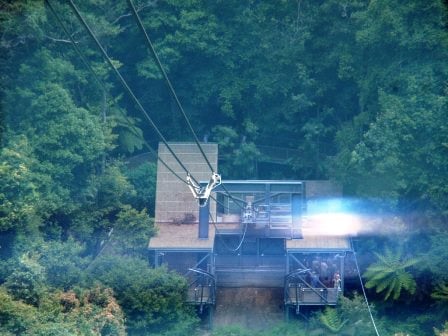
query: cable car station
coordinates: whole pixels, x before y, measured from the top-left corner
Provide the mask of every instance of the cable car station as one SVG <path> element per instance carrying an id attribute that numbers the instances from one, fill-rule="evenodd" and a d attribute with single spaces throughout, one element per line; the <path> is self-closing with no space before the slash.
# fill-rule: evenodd
<path id="1" fill-rule="evenodd" d="M 157 172 L 155 225 L 158 233 L 149 242 L 151 261 L 156 268 L 163 265 L 184 275 L 189 282 L 188 301 L 211 314 L 216 303 L 216 288 L 236 287 L 275 288 L 283 289 L 283 299 L 286 316 L 292 311 L 299 313 L 301 305 L 335 305 L 344 288 L 344 255 L 351 250 L 349 237 L 315 229 L 322 224 L 313 218 L 318 202 L 341 197 L 342 193 L 339 185 L 331 181 L 225 180 L 210 179 L 210 169 L 194 143 L 169 143 L 170 147 L 199 183 L 182 182 L 173 172 L 182 176 L 182 169 L 164 143 L 159 145 L 158 157 L 170 167 L 171 171 L 159 162 Z M 202 143 L 202 148 L 213 168 L 218 172 L 218 144 Z M 203 191 L 212 183 L 214 187 L 207 201 L 192 196 L 192 183 L 195 192 Z M 339 225 L 338 221 L 332 222 L 330 217 L 324 227 Z"/>

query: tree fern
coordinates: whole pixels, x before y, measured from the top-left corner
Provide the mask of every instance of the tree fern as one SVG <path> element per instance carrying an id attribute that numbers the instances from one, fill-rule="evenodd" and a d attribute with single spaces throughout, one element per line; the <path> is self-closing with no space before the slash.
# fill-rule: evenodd
<path id="1" fill-rule="evenodd" d="M 320 314 L 319 319 L 322 324 L 330 331 L 334 333 L 338 333 L 344 326 L 347 322 L 347 320 L 342 321 L 342 320 L 338 313 L 336 309 L 332 308 L 326 307 L 323 313 Z"/>
<path id="2" fill-rule="evenodd" d="M 376 292 L 384 294 L 384 300 L 391 298 L 394 300 L 398 299 L 404 290 L 414 295 L 416 288 L 416 283 L 413 277 L 406 269 L 419 262 L 419 258 L 413 258 L 405 260 L 402 259 L 401 251 L 394 253 L 390 250 L 386 249 L 384 254 L 375 253 L 378 260 L 377 262 L 369 266 L 363 276 L 368 279 L 365 285 L 368 288 L 375 288 Z"/>
<path id="3" fill-rule="evenodd" d="M 121 149 L 127 152 L 132 153 L 136 150 L 141 149 L 144 143 L 143 134 L 142 130 L 137 126 L 139 119 L 130 117 L 123 114 L 118 114 L 110 117 L 109 120 L 112 121 L 114 127 L 118 132 L 118 142 Z"/>

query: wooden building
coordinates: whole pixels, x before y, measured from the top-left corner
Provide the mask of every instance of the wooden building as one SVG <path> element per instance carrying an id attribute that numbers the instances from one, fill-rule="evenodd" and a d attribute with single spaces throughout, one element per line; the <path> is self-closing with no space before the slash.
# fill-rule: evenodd
<path id="1" fill-rule="evenodd" d="M 184 180 L 178 179 L 187 175 L 164 144 L 159 144 L 159 156 L 166 164 L 158 163 L 156 199 L 156 219 L 157 235 L 150 240 L 149 247 L 155 267 L 163 264 L 187 277 L 190 285 L 188 300 L 202 309 L 215 305 L 216 287 L 280 287 L 284 289 L 284 301 L 286 313 L 293 309 L 298 312 L 302 305 L 335 305 L 344 287 L 344 256 L 351 249 L 349 237 L 332 229 L 331 234 L 315 228 L 322 223 L 313 216 L 313 212 L 325 213 L 326 201 L 342 197 L 340 186 L 330 181 L 244 181 L 226 180 L 224 175 L 221 185 L 216 187 L 205 207 L 200 207 Z M 212 173 L 196 144 L 186 143 L 170 143 L 170 147 L 195 179 L 206 184 Z M 202 148 L 213 168 L 217 172 L 218 150 L 217 144 L 203 143 Z M 333 224 L 331 216 L 327 216 L 325 225 L 340 225 L 336 220 Z M 173 174 L 166 165 L 178 175 Z"/>

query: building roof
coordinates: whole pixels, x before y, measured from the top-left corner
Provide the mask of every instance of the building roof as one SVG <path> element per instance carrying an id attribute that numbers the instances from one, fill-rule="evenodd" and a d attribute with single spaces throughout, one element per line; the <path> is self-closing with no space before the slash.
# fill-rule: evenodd
<path id="1" fill-rule="evenodd" d="M 340 236 L 305 236 L 301 239 L 286 240 L 286 247 L 287 251 L 292 252 L 311 252 L 346 251 L 351 251 L 351 245 L 348 237 Z"/>
<path id="2" fill-rule="evenodd" d="M 209 225 L 209 239 L 198 239 L 198 224 L 196 223 L 190 224 L 156 223 L 156 227 L 158 231 L 156 236 L 152 238 L 149 243 L 149 248 L 156 250 L 212 250 L 215 236 L 215 229 L 213 225 Z"/>
<path id="3" fill-rule="evenodd" d="M 173 174 L 165 165 L 158 162 L 157 173 L 156 200 L 155 225 L 158 231 L 157 235 L 150 240 L 148 247 L 152 249 L 163 250 L 212 250 L 215 236 L 214 226 L 209 224 L 209 239 L 198 239 L 198 225 L 199 211 L 198 202 L 193 196 L 186 183 Z M 170 148 L 188 170 L 193 178 L 198 181 L 209 180 L 212 172 L 196 143 L 169 143 Z M 159 143 L 158 157 L 173 171 L 180 177 L 186 177 L 186 173 L 164 143 Z M 213 143 L 201 143 L 201 147 L 216 172 L 218 162 L 218 145 Z M 210 200 L 210 214 L 215 217 L 216 209 L 216 204 Z"/>
<path id="4" fill-rule="evenodd" d="M 185 181 L 181 180 L 170 171 L 169 171 L 165 165 L 158 162 L 157 173 L 156 198 L 155 222 L 159 224 L 161 223 L 198 222 L 198 202 L 193 196 Z M 168 143 L 171 149 L 191 174 L 192 177 L 198 181 L 209 180 L 212 173 L 207 163 L 203 157 L 197 145 L 193 143 Z M 178 176 L 186 178 L 186 173 L 166 146 L 162 142 L 159 146 L 158 155 Z M 209 143 L 203 143 L 201 146 L 209 161 L 216 171 L 217 167 L 218 149 L 217 144 Z M 212 201 L 210 204 L 210 211 L 214 216 L 215 212 L 215 205 Z"/>
<path id="5" fill-rule="evenodd" d="M 171 251 L 180 250 L 213 250 L 215 235 L 215 228 L 213 224 L 209 225 L 209 239 L 198 239 L 198 231 L 199 208 L 197 201 L 193 196 L 187 185 L 162 164 L 158 164 L 157 175 L 155 225 L 158 231 L 157 235 L 151 239 L 148 246 L 150 249 Z M 284 184 L 296 188 L 305 186 L 306 190 L 304 195 L 307 202 L 326 197 L 338 197 L 342 194 L 340 185 L 331 181 L 240 181 L 228 180 L 223 183 L 254 187 L 254 185 L 263 183 L 284 188 Z M 320 236 L 307 234 L 306 225 L 304 225 L 304 239 L 286 240 L 286 248 L 291 251 L 343 251 L 350 250 L 350 243 L 348 238 L 343 236 Z M 211 174 L 210 169 L 197 145 L 193 143 L 168 143 L 171 149 L 197 181 L 209 181 Z M 177 175 L 186 177 L 186 173 L 176 160 L 165 144 L 160 144 L 158 155 Z M 210 163 L 217 172 L 218 158 L 218 145 L 211 143 L 203 143 L 201 146 Z M 212 218 L 216 218 L 216 202 L 210 198 L 210 214 Z"/>

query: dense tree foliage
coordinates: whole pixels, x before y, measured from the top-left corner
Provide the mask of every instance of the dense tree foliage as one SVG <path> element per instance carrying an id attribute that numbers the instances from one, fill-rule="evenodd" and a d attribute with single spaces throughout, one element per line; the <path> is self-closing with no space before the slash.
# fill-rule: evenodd
<path id="1" fill-rule="evenodd" d="M 117 295 L 118 300 L 125 312 L 131 319 L 128 325 L 130 335 L 143 335 L 169 332 L 180 335 L 188 333 L 189 328 L 197 322 L 190 314 L 184 303 L 186 298 L 185 294 L 187 285 L 185 279 L 174 273 L 168 272 L 163 267 L 153 270 L 148 268 L 146 261 L 133 258 L 118 258 L 114 256 L 109 258 L 101 258 L 93 263 L 89 271 L 92 282 L 99 281 L 111 287 Z"/>
<path id="2" fill-rule="evenodd" d="M 387 333 L 411 332 L 416 335 L 446 334 L 448 270 L 447 226 L 448 204 L 448 27 L 446 1 L 434 0 L 275 1 L 134 0 L 137 9 L 199 138 L 220 144 L 220 171 L 225 178 L 336 179 L 342 182 L 347 196 L 376 199 L 374 211 L 397 211 L 405 224 L 400 236 L 364 238 L 358 243 L 364 273 L 374 299 L 380 328 Z M 110 335 L 139 334 L 184 335 L 193 331 L 198 320 L 184 304 L 185 280 L 163 269 L 150 270 L 143 260 L 147 241 L 154 234 L 155 162 L 139 163 L 131 157 L 145 152 L 145 143 L 155 147 L 160 140 L 127 96 L 65 1 L 50 1 L 95 74 L 90 73 L 44 0 L 20 0 L 1 3 L 0 20 L 0 333 L 7 335 Z M 136 25 L 126 1 L 93 0 L 77 4 L 112 59 L 164 135 L 169 141 L 189 141 L 193 140 Z M 359 296 L 345 300 L 336 310 L 324 310 L 300 330 L 362 335 L 371 325 Z M 396 302 L 383 302 L 374 290 L 398 299 L 403 288 L 414 294 Z M 265 333 L 298 335 L 297 326 L 284 325 Z M 217 335 L 250 335 L 250 331 L 234 327 L 213 332 Z M 371 251 L 394 251 L 400 239 L 403 255 L 376 254 Z M 388 312 L 398 305 L 403 313 L 389 318 Z M 411 312 L 411 305 L 422 307 L 422 313 Z M 408 269 L 411 259 L 420 261 Z"/>

